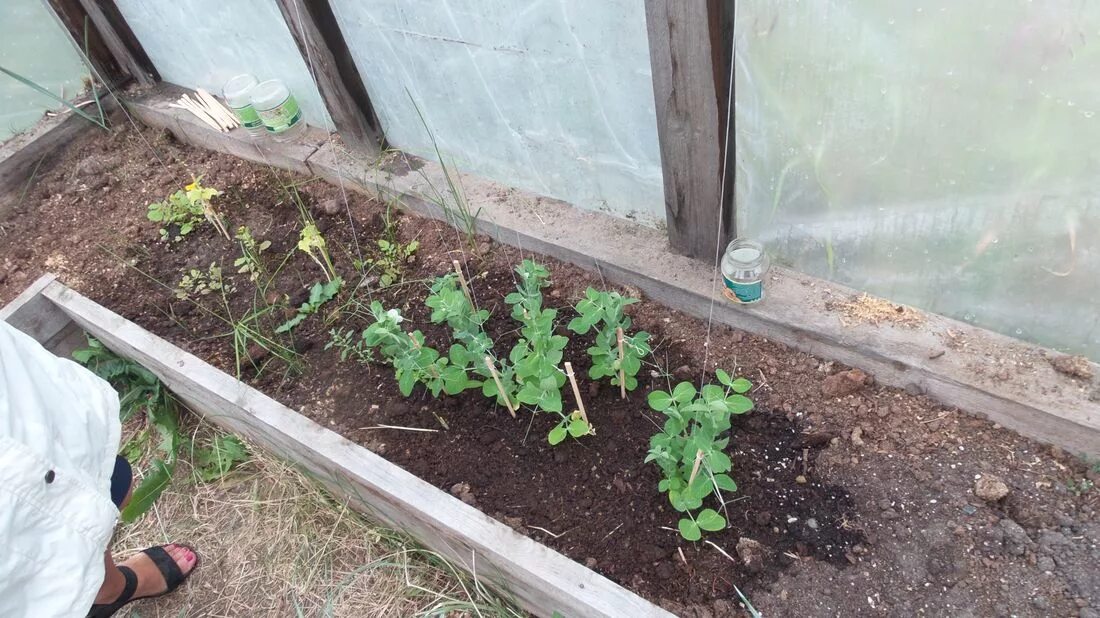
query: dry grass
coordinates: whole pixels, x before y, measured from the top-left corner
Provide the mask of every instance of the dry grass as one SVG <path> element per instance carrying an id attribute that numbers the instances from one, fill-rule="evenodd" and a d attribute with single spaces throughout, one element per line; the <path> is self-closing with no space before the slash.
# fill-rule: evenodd
<path id="1" fill-rule="evenodd" d="M 216 483 L 195 482 L 190 463 L 183 457 L 170 487 L 141 521 L 119 528 L 113 548 L 119 559 L 148 546 L 176 541 L 192 544 L 201 556 L 201 568 L 181 590 L 160 600 L 137 603 L 119 616 L 164 617 L 198 616 L 225 617 L 512 616 L 521 615 L 435 554 L 421 548 L 405 536 L 373 525 L 337 502 L 299 471 L 252 448 L 252 459 Z M 196 427 L 194 417 L 186 420 L 197 442 L 209 440 L 215 431 L 208 426 Z"/>
<path id="2" fill-rule="evenodd" d="M 917 310 L 907 306 L 894 303 L 882 298 L 876 297 L 864 293 L 846 302 L 838 302 L 833 305 L 834 309 L 841 312 L 845 317 L 841 319 L 844 325 L 866 323 L 877 325 L 883 322 L 905 327 L 916 328 L 925 323 L 925 316 Z"/>

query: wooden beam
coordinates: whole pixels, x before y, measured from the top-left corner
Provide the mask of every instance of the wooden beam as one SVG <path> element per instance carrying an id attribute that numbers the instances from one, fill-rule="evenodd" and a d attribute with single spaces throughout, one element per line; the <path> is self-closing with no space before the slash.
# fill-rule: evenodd
<path id="1" fill-rule="evenodd" d="M 374 157 L 380 154 L 383 141 L 381 129 L 360 76 L 327 0 L 276 0 L 288 27 L 311 73 L 337 131 L 343 140 L 353 148 Z"/>
<path id="2" fill-rule="evenodd" d="M 721 129 L 711 41 L 711 20 L 707 0 L 646 0 L 645 4 L 656 112 L 664 181 L 666 216 L 670 246 L 677 253 L 711 261 L 722 233 L 718 215 L 720 198 L 721 154 Z"/>
<path id="3" fill-rule="evenodd" d="M 85 55 L 95 71 L 105 83 L 113 87 L 119 85 L 128 80 L 130 74 L 115 57 L 103 36 L 93 22 L 80 0 L 43 0 L 43 3 L 55 17 L 60 25 L 69 33 L 73 44 L 81 55 Z"/>
<path id="4" fill-rule="evenodd" d="M 366 449 L 329 430 L 57 282 L 40 279 L 30 301 L 49 302 L 115 353 L 139 363 L 159 377 L 187 406 L 215 424 L 246 437 L 256 445 L 298 465 L 354 509 L 409 534 L 524 609 L 538 616 L 560 615 L 599 618 L 673 618 L 671 614 L 591 570 L 519 533 Z"/>
<path id="5" fill-rule="evenodd" d="M 78 0 L 118 65 L 141 85 L 148 86 L 155 84 L 159 77 L 152 63 L 113 0 Z"/>

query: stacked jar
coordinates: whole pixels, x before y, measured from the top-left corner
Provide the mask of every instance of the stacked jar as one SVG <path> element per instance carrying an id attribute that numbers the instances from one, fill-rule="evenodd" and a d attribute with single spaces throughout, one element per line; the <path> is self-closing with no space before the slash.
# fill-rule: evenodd
<path id="1" fill-rule="evenodd" d="M 258 137 L 266 134 L 279 141 L 291 141 L 300 136 L 305 130 L 305 123 L 298 103 L 285 84 L 279 80 L 268 80 L 261 83 L 251 74 L 243 74 L 230 79 L 223 88 L 223 93 L 229 106 L 237 116 L 242 125 L 251 136 Z"/>

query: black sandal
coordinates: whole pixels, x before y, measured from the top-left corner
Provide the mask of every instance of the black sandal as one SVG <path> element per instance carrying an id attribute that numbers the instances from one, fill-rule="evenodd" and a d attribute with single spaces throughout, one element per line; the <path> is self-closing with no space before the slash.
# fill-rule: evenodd
<path id="1" fill-rule="evenodd" d="M 124 589 L 117 600 L 109 604 L 101 604 L 93 605 L 86 618 L 110 618 L 120 609 L 132 601 L 156 598 L 174 592 L 199 567 L 199 555 L 194 549 L 186 545 L 174 543 L 175 547 L 187 548 L 196 558 L 195 564 L 187 574 L 182 573 L 175 560 L 165 551 L 164 546 L 155 546 L 141 551 L 150 558 L 164 579 L 167 587 L 164 592 L 146 597 L 132 598 L 138 586 L 138 577 L 129 567 L 122 565 L 118 566 L 119 571 L 123 574 L 125 581 Z"/>

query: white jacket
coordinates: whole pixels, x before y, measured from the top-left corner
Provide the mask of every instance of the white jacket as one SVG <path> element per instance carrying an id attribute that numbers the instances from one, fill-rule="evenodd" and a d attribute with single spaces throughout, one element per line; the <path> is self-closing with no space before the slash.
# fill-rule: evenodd
<path id="1" fill-rule="evenodd" d="M 110 498 L 110 480 L 120 439 L 119 402 L 114 388 L 77 363 L 53 355 L 28 336 L 0 320 L 0 617 L 85 616 L 104 578 L 103 553 L 107 549 L 119 513 Z"/>

